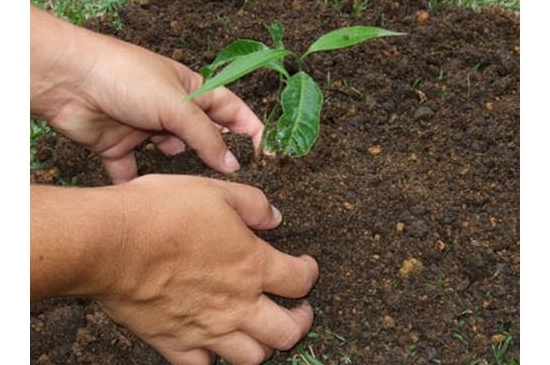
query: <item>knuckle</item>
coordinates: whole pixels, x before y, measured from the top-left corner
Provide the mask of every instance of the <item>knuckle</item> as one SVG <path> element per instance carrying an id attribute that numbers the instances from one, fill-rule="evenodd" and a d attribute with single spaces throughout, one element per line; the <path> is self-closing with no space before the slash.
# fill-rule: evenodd
<path id="1" fill-rule="evenodd" d="M 250 208 L 247 215 L 247 223 L 251 226 L 260 226 L 268 224 L 272 219 L 272 211 L 271 204 L 263 191 L 259 188 L 245 184 L 235 183 L 231 183 L 225 187 L 228 192 L 232 192 L 231 187 L 236 187 L 240 192 L 240 196 L 246 200 L 247 204 Z M 250 212 L 254 212 L 256 214 L 250 214 Z M 231 196 L 231 193 L 227 194 Z"/>
<path id="2" fill-rule="evenodd" d="M 188 85 L 188 92 L 191 92 L 197 89 L 202 86 L 203 82 L 202 76 L 199 73 L 195 72 L 190 72 L 188 75 L 189 84 Z"/>
<path id="3" fill-rule="evenodd" d="M 266 224 L 271 221 L 272 217 L 272 210 L 271 205 L 268 199 L 262 190 L 257 188 L 253 188 L 252 193 L 253 191 L 253 196 L 254 202 L 260 211 L 265 213 L 257 216 L 261 221 L 258 221 L 257 224 Z"/>
<path id="4" fill-rule="evenodd" d="M 221 293 L 219 294 L 214 296 L 211 300 L 211 304 L 213 308 L 217 311 L 224 312 L 230 312 L 234 310 L 235 306 L 235 301 L 230 295 Z"/>
<path id="5" fill-rule="evenodd" d="M 250 186 L 250 194 L 253 198 L 256 203 L 257 204 L 262 206 L 265 208 L 269 208 L 270 204 L 266 196 L 262 190 L 256 187 Z"/>
<path id="6" fill-rule="evenodd" d="M 242 282 L 247 284 L 244 287 L 247 293 L 257 294 L 261 293 L 261 288 L 263 280 L 263 269 L 267 261 L 263 252 L 256 252 L 249 255 L 239 263 L 237 268 L 241 277 L 242 277 Z"/>

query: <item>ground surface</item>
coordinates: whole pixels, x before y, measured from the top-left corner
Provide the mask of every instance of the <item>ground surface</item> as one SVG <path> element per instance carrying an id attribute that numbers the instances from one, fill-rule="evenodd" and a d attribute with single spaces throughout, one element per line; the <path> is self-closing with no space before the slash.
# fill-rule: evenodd
<path id="1" fill-rule="evenodd" d="M 250 1 L 242 9 L 234 1 L 152 0 L 147 7 L 131 2 L 120 11 L 125 28 L 117 33 L 108 23 L 93 22 L 88 27 L 128 40 L 182 61 L 195 69 L 211 61 L 215 53 L 234 38 L 253 38 L 269 42 L 263 24 L 279 19 L 286 29 L 286 46 L 301 53 L 314 38 L 331 29 L 352 24 L 376 25 L 409 34 L 405 37 L 380 39 L 339 52 L 313 55 L 306 66 L 322 88 L 326 101 L 322 118 L 321 136 L 310 155 L 300 160 L 253 161 L 247 138 L 227 137 L 244 166 L 235 176 L 222 176 L 204 167 L 191 151 L 169 158 L 145 144 L 138 149 L 140 173 L 198 174 L 244 182 L 261 187 L 285 216 L 281 228 L 261 235 L 279 249 L 295 254 L 309 253 L 318 259 L 322 276 L 309 297 L 317 312 L 312 335 L 303 342 L 303 350 L 314 354 L 324 364 L 494 364 L 492 345 L 503 339 L 499 335 L 514 337 L 504 359 L 508 362 L 519 353 L 519 18 L 491 8 L 478 13 L 441 5 L 426 17 L 416 11 L 427 9 L 427 1 L 370 1 L 367 9 L 358 17 L 346 6 L 339 11 L 307 1 Z M 107 318 L 95 303 L 84 300 L 51 300 L 31 306 L 31 364 L 164 364 L 157 354 Z M 51 183 L 76 181 L 82 185 L 95 186 L 109 183 L 98 159 L 60 136 L 39 140 L 39 155 L 44 167 L 31 175 L 32 181 Z M 262 71 L 230 86 L 262 117 L 270 111 L 277 86 L 276 75 Z M 300 351 L 277 354 L 271 363 L 283 364 Z"/>

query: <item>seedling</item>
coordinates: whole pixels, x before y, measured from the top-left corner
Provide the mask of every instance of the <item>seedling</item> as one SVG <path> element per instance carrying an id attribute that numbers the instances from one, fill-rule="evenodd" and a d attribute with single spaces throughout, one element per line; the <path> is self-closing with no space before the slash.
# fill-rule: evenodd
<path id="1" fill-rule="evenodd" d="M 202 67 L 203 85 L 185 97 L 183 101 L 189 101 L 216 88 L 230 83 L 260 68 L 267 68 L 278 72 L 280 76 L 280 94 L 278 98 L 280 105 L 273 110 L 280 113 L 277 123 L 267 123 L 263 138 L 264 148 L 271 153 L 281 153 L 291 157 L 303 157 L 310 151 L 318 137 L 323 97 L 320 87 L 308 73 L 304 71 L 304 64 L 307 57 L 313 53 L 345 48 L 373 38 L 402 35 L 404 34 L 368 26 L 354 26 L 337 29 L 322 36 L 310 45 L 304 54 L 298 55 L 286 49 L 283 43 L 283 27 L 279 22 L 273 22 L 266 27 L 274 44 L 274 48 L 270 48 L 262 42 L 246 39 L 238 39 L 229 44 L 221 51 L 210 65 Z M 296 61 L 298 71 L 291 76 L 283 62 L 289 56 Z"/>

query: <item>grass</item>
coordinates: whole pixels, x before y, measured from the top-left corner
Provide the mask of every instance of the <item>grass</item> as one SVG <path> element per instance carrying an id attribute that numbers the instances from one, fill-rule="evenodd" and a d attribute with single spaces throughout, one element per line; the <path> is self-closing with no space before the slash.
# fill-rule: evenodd
<path id="1" fill-rule="evenodd" d="M 520 365 L 520 360 L 515 355 L 511 355 L 507 352 L 512 344 L 513 346 L 514 340 L 510 334 L 506 333 L 505 339 L 500 343 L 496 345 L 492 344 L 491 349 L 493 356 L 490 363 L 485 359 L 477 359 L 472 361 L 467 364 L 470 365 Z"/>
<path id="2" fill-rule="evenodd" d="M 49 10 L 57 16 L 78 25 L 83 25 L 87 19 L 106 17 L 110 18 L 117 30 L 122 29 L 123 24 L 118 13 L 118 8 L 126 3 L 129 0 L 31 0 L 32 4 L 45 9 Z"/>
<path id="3" fill-rule="evenodd" d="M 319 360 L 316 356 L 311 347 L 309 347 L 306 349 L 302 342 L 296 348 L 295 354 L 287 360 L 293 365 L 324 365 L 324 363 Z"/>
<path id="4" fill-rule="evenodd" d="M 42 120 L 31 119 L 30 122 L 30 170 L 40 169 L 42 165 L 38 158 L 36 149 L 36 145 L 38 138 L 42 136 L 47 134 L 51 134 L 55 133 L 53 129 L 49 126 L 47 122 Z"/>
<path id="5" fill-rule="evenodd" d="M 471 9 L 475 11 L 480 11 L 483 6 L 497 6 L 508 10 L 514 12 L 520 12 L 520 0 L 429 0 L 429 9 L 431 10 L 435 8 L 442 3 L 447 3 L 466 8 Z"/>
<path id="6" fill-rule="evenodd" d="M 514 356 L 506 356 L 510 346 L 513 342 L 513 338 L 510 334 L 506 334 L 506 337 L 503 342 L 497 345 L 492 345 L 492 350 L 494 359 L 493 360 L 493 365 L 519 365 L 519 360 Z"/>
<path id="7" fill-rule="evenodd" d="M 311 346 L 306 347 L 303 343 L 299 343 L 293 352 L 295 353 L 291 357 L 287 359 L 287 362 L 292 365 L 326 365 L 318 358 L 317 358 Z M 218 362 L 219 365 L 228 365 L 230 364 L 221 358 Z M 264 365 L 276 365 L 270 360 L 269 360 L 261 364 Z M 344 362 L 345 364 L 349 364 L 348 362 Z"/>

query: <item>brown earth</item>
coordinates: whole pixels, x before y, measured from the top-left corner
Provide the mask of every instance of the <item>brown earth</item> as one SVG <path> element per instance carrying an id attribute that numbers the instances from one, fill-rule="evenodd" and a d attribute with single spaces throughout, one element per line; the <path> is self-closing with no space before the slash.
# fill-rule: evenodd
<path id="1" fill-rule="evenodd" d="M 504 360 L 519 359 L 519 17 L 494 8 L 477 13 L 444 5 L 426 13 L 428 1 L 371 1 L 365 12 L 356 16 L 346 4 L 340 11 L 311 1 L 239 1 L 152 0 L 145 6 L 134 0 L 120 11 L 125 28 L 117 33 L 105 18 L 87 26 L 175 58 L 195 69 L 211 61 L 215 53 L 234 38 L 250 38 L 270 42 L 263 24 L 279 19 L 285 27 L 285 46 L 302 53 L 310 42 L 328 30 L 355 24 L 374 25 L 408 33 L 406 37 L 378 39 L 341 51 L 312 55 L 305 67 L 321 85 L 326 101 L 322 117 L 321 135 L 311 154 L 300 160 L 282 159 L 254 161 L 248 139 L 232 135 L 226 138 L 244 165 L 240 173 L 224 177 L 205 167 L 191 151 L 169 158 L 145 143 L 137 149 L 140 173 L 198 174 L 248 183 L 262 188 L 283 213 L 285 221 L 279 228 L 261 235 L 279 249 L 293 254 L 310 253 L 320 262 L 321 278 L 309 297 L 317 312 L 314 326 L 301 351 L 311 351 L 324 364 L 496 364 L 491 346 L 508 334 L 514 338 Z M 52 300 L 34 304 L 31 309 L 31 364 L 165 364 L 155 352 L 109 320 L 96 303 L 85 300 Z M 74 181 L 81 185 L 94 186 L 109 184 L 98 158 L 60 136 L 43 138 L 38 147 L 44 168 L 31 174 L 34 182 L 59 183 Z M 270 112 L 277 88 L 277 76 L 269 71 L 261 71 L 229 86 L 262 117 Z M 283 364 L 300 352 L 277 353 L 270 363 Z"/>

